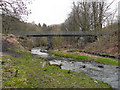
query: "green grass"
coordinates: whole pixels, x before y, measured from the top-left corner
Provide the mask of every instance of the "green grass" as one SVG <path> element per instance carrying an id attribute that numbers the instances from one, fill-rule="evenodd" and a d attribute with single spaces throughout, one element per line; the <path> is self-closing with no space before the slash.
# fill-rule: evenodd
<path id="1" fill-rule="evenodd" d="M 67 49 L 68 52 L 78 52 L 83 50 L 77 49 Z"/>
<path id="2" fill-rule="evenodd" d="M 83 52 L 87 50 L 81 49 L 65 49 L 69 52 Z M 101 53 L 104 55 L 109 55 L 106 53 Z M 94 53 L 98 53 L 100 52 L 96 52 Z M 86 51 L 89 52 L 91 51 Z M 95 52 L 90 52 L 93 53 Z"/>
<path id="3" fill-rule="evenodd" d="M 29 54 L 30 52 L 30 51 L 23 49 L 17 48 L 14 50 L 18 53 L 22 53 Z"/>
<path id="4" fill-rule="evenodd" d="M 22 50 L 18 50 L 20 51 L 28 53 L 26 54 L 28 55 L 23 57 L 22 55 L 19 57 L 8 56 L 4 56 L 2 59 L 4 63 L 2 66 L 3 73 L 3 77 L 2 85 L 3 83 L 3 88 L 78 88 L 111 88 L 111 86 L 106 83 L 105 83 L 101 81 L 96 81 L 99 83 L 94 82 L 94 80 L 92 78 L 88 77 L 84 74 L 75 72 L 74 71 L 64 70 L 61 69 L 57 66 L 50 66 L 48 63 L 43 69 L 42 66 L 45 61 L 46 60 L 42 60 L 38 58 L 40 57 L 33 57 L 28 51 Z M 15 75 L 17 70 L 19 70 L 18 71 L 17 75 Z"/>
<path id="5" fill-rule="evenodd" d="M 5 34 L 1 34 L 0 32 L 0 35 L 5 36 L 7 35 Z"/>
<path id="6" fill-rule="evenodd" d="M 68 58 L 73 58 L 77 59 L 81 61 L 86 61 L 93 60 L 100 63 L 108 64 L 118 66 L 118 61 L 114 59 L 102 57 L 92 57 L 80 55 L 73 54 L 63 53 L 59 51 L 52 50 L 49 52 L 58 56 L 62 56 Z"/>

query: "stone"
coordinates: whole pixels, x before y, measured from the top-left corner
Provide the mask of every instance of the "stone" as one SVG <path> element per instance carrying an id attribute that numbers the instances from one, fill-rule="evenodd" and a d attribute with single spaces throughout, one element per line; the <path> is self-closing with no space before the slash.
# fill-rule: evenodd
<path id="1" fill-rule="evenodd" d="M 48 62 L 44 62 L 42 66 L 43 69 L 47 63 Z"/>
<path id="2" fill-rule="evenodd" d="M 85 64 L 84 66 L 83 64 L 82 68 L 86 68 Z"/>
<path id="3" fill-rule="evenodd" d="M 97 66 L 100 68 L 104 68 L 104 66 L 100 65 Z"/>

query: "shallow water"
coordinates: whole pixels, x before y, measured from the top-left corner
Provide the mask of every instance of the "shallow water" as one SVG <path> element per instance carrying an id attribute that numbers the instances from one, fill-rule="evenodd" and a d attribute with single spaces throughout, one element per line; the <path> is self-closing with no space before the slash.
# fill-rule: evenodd
<path id="1" fill-rule="evenodd" d="M 35 54 L 38 55 L 43 58 L 46 58 L 50 55 L 48 53 L 42 52 L 41 53 L 41 48 L 34 48 L 31 50 L 31 54 Z M 42 47 L 42 49 L 43 49 L 43 48 Z"/>
<path id="2" fill-rule="evenodd" d="M 57 56 L 51 55 L 47 53 L 41 52 L 41 48 L 35 48 L 31 50 L 32 55 L 33 54 L 36 54 L 43 58 L 47 59 L 48 61 L 49 59 L 50 64 L 54 64 L 61 65 L 61 69 L 70 70 L 78 72 L 80 72 L 84 73 L 88 76 L 94 78 L 92 79 L 103 81 L 111 85 L 112 85 L 113 88 L 118 88 L 118 72 L 120 72 L 120 69 L 115 66 L 109 65 L 99 64 L 95 62 L 79 62 L 74 59 L 68 58 L 59 57 L 59 59 Z M 44 49 L 43 51 L 45 51 Z"/>

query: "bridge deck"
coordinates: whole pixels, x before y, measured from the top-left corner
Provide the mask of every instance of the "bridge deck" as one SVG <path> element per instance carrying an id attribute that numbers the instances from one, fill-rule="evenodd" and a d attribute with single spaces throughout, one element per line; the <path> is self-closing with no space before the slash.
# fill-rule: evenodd
<path id="1" fill-rule="evenodd" d="M 98 36 L 96 35 L 56 35 L 52 34 L 54 35 L 50 34 L 52 35 L 25 35 L 28 37 L 48 37 L 52 36 L 59 37 L 63 36 L 64 37 L 78 37 L 91 36 Z"/>
<path id="2" fill-rule="evenodd" d="M 39 32 L 34 31 L 30 31 L 26 32 L 22 31 L 16 32 L 17 31 L 12 32 L 14 31 L 10 32 L 9 33 L 9 34 L 20 35 L 25 35 L 31 37 L 29 36 L 34 37 L 41 37 L 54 36 L 71 36 L 69 37 L 74 36 L 94 36 L 106 34 L 110 33 L 107 31 L 98 31 L 100 32 L 96 31 L 85 31 L 87 32 L 83 31 L 64 31 L 58 32 L 44 31 L 37 31 Z"/>

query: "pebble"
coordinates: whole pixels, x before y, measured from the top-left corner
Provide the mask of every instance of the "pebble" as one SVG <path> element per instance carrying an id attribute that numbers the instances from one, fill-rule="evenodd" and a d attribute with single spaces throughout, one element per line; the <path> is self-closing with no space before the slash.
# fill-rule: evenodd
<path id="1" fill-rule="evenodd" d="M 97 83 L 99 82 L 95 81 L 93 82 Z"/>

